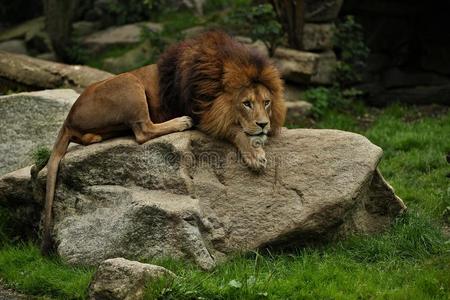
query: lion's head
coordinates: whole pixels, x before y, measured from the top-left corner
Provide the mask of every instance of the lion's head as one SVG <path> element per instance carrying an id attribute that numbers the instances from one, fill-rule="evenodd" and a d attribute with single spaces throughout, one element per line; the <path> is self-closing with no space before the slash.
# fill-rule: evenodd
<path id="1" fill-rule="evenodd" d="M 200 123 L 200 128 L 212 134 L 219 136 L 226 136 L 230 133 L 230 129 L 236 126 L 249 136 L 265 136 L 269 134 L 276 134 L 280 129 L 284 122 L 285 114 L 285 105 L 282 97 L 283 91 L 283 86 L 278 72 L 270 63 L 264 66 L 259 70 L 255 65 L 239 65 L 232 62 L 224 64 L 224 71 L 223 82 L 224 90 L 211 104 L 209 108 L 204 110 Z"/>
<path id="2" fill-rule="evenodd" d="M 268 135 L 276 134 L 284 123 L 286 109 L 283 98 L 283 84 L 278 71 L 270 62 L 267 57 L 252 51 L 222 32 L 209 32 L 191 40 L 186 41 L 171 48 L 163 55 L 158 64 L 160 76 L 160 95 L 166 111 L 172 111 L 176 107 L 182 110 L 176 115 L 172 114 L 171 118 L 180 115 L 192 115 L 200 129 L 214 136 L 225 137 L 234 134 L 236 130 L 241 130 L 251 137 L 255 136 L 264 137 Z"/>

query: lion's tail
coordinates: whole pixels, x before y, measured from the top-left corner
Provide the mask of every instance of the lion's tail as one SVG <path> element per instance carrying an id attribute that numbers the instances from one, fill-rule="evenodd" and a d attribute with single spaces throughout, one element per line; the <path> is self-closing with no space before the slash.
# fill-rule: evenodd
<path id="1" fill-rule="evenodd" d="M 66 152 L 70 141 L 70 134 L 67 128 L 64 123 L 61 129 L 55 142 L 51 155 L 47 164 L 47 169 L 46 192 L 44 213 L 43 226 L 43 232 L 41 246 L 41 250 L 42 254 L 47 255 L 50 253 L 52 246 L 51 230 L 52 218 L 52 210 L 55 190 L 57 175 L 59 164 L 61 160 Z"/>

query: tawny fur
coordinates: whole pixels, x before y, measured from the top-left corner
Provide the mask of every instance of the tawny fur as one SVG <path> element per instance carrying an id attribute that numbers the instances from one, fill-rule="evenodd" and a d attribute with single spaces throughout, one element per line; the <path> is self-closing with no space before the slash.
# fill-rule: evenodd
<path id="1" fill-rule="evenodd" d="M 51 237 L 52 211 L 58 168 L 70 142 L 88 145 L 113 137 L 122 136 L 133 133 L 138 143 L 143 143 L 153 138 L 174 132 L 185 130 L 195 125 L 202 131 L 212 136 L 227 139 L 236 146 L 242 155 L 246 164 L 256 172 L 265 169 L 266 160 L 262 145 L 268 135 L 276 134 L 283 125 L 286 111 L 283 99 L 283 86 L 278 70 L 263 56 L 251 51 L 222 32 L 210 32 L 175 45 L 168 49 L 160 58 L 157 65 L 151 65 L 110 78 L 87 87 L 73 105 L 60 131 L 47 166 L 47 179 L 41 251 L 47 255 L 52 248 Z"/>

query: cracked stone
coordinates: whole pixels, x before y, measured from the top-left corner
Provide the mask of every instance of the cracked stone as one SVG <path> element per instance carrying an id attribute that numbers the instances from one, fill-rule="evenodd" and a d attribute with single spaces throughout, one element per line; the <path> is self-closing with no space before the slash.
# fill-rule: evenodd
<path id="1" fill-rule="evenodd" d="M 295 129 L 282 131 L 281 135 L 270 139 L 265 147 L 269 165 L 263 174 L 253 174 L 242 162 L 231 144 L 213 139 L 197 131 L 170 134 L 140 145 L 130 138 L 120 138 L 85 147 L 81 146 L 73 147 L 62 161 L 59 174 L 54 207 L 55 218 L 53 232 L 57 253 L 70 263 L 95 265 L 108 258 L 125 257 L 132 259 L 150 259 L 158 257 L 169 257 L 191 260 L 205 269 L 211 269 L 232 253 L 272 247 L 281 247 L 331 241 L 357 233 L 371 234 L 384 231 L 406 207 L 376 169 L 383 151 L 361 135 L 334 130 Z M 33 180 L 35 200 L 42 202 L 44 197 L 46 169 Z"/>

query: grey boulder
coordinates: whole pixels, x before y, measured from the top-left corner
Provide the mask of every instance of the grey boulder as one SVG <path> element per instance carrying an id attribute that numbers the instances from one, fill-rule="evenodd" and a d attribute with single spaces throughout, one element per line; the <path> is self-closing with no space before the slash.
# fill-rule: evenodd
<path id="1" fill-rule="evenodd" d="M 383 151 L 361 135 L 334 130 L 295 129 L 283 131 L 280 136 L 269 139 L 266 150 L 269 165 L 263 174 L 252 173 L 242 162 L 234 147 L 228 143 L 216 140 L 196 131 L 170 134 L 139 145 L 132 139 L 120 138 L 84 147 L 74 147 L 61 162 L 54 206 L 54 238 L 58 252 L 68 263 L 95 265 L 108 258 L 125 257 L 132 259 L 170 257 L 192 260 L 204 269 L 210 269 L 231 254 L 269 247 L 280 248 L 341 239 L 355 233 L 372 234 L 384 230 L 406 207 L 376 169 Z M 34 196 L 37 201 L 43 202 L 46 172 L 45 168 L 34 181 Z"/>
<path id="2" fill-rule="evenodd" d="M 89 299 L 96 300 L 110 299 L 111 300 L 134 300 L 143 299 L 144 290 L 147 283 L 163 277 L 175 277 L 175 274 L 164 268 L 159 266 L 141 263 L 136 261 L 130 261 L 123 258 L 116 258 L 106 260 L 100 264 L 89 287 Z"/>

